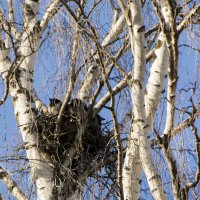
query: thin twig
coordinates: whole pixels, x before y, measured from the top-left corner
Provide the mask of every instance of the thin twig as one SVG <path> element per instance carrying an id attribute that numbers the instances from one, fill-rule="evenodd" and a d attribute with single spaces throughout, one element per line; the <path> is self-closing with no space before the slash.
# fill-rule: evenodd
<path id="1" fill-rule="evenodd" d="M 103 75 L 104 79 L 105 84 L 106 82 L 106 86 L 107 86 L 111 101 L 110 105 L 111 109 L 111 112 L 113 120 L 114 128 L 115 138 L 117 146 L 116 147 L 118 151 L 117 162 L 118 160 L 117 174 L 118 172 L 118 183 L 120 194 L 120 199 L 123 200 L 124 197 L 123 192 L 122 174 L 122 149 L 120 139 L 120 133 L 118 127 L 118 122 L 117 117 L 115 111 L 115 98 L 113 94 L 112 89 L 109 83 L 106 72 L 105 65 L 104 67 L 100 54 L 99 57 L 102 68 Z"/>

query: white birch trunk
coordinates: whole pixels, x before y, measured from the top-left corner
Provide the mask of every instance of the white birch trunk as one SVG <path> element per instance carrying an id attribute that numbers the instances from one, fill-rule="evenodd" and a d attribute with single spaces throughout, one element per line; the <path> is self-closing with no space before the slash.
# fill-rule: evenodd
<path id="1" fill-rule="evenodd" d="M 155 88 L 156 85 L 153 86 L 152 78 L 156 69 L 156 65 L 160 62 L 162 64 L 163 54 L 163 49 L 166 53 L 165 42 L 159 56 L 152 67 L 152 74 L 150 76 L 147 89 L 149 89 L 149 96 L 148 94 L 145 102 L 144 99 L 144 71 L 146 63 L 145 62 L 145 48 L 144 34 L 138 31 L 143 25 L 141 11 L 141 1 L 134 1 L 130 3 L 131 9 L 132 18 L 133 26 L 134 46 L 133 50 L 135 55 L 134 66 L 134 71 L 133 76 L 134 78 L 133 83 L 131 88 L 132 92 L 133 109 L 134 119 L 132 126 L 131 137 L 129 141 L 132 145 L 129 144 L 125 161 L 123 174 L 124 176 L 124 199 L 139 199 L 139 187 L 141 172 L 141 166 L 142 166 L 148 181 L 150 189 L 154 198 L 157 199 L 165 199 L 164 193 L 161 186 L 161 181 L 159 176 L 158 176 L 153 164 L 153 160 L 150 153 L 150 145 L 148 136 L 153 117 L 155 113 L 160 97 L 157 98 L 157 103 L 154 108 L 151 102 L 152 95 L 156 93 L 160 95 L 163 87 L 162 80 L 165 75 L 166 73 L 166 69 L 168 65 L 165 63 L 163 67 L 164 69 L 164 76 L 160 72 L 162 65 L 157 67 L 160 68 L 157 74 L 157 88 Z M 130 173 L 132 176 L 132 181 L 130 181 Z M 147 104 L 147 108 L 145 110 L 145 103 Z M 132 170 L 132 173 L 129 172 Z"/>
<path id="2" fill-rule="evenodd" d="M 150 74 L 147 85 L 147 94 L 145 98 L 145 107 L 147 123 L 149 127 L 148 127 L 146 131 L 147 137 L 147 141 L 146 139 L 147 144 L 144 143 L 143 144 L 144 140 L 141 136 L 142 149 L 145 152 L 147 149 L 146 156 L 151 150 L 148 135 L 151 130 L 151 127 L 155 116 L 156 110 L 159 104 L 161 95 L 163 93 L 167 71 L 169 64 L 169 55 L 168 50 L 166 44 L 166 39 L 163 33 L 161 33 L 158 39 L 157 48 L 156 46 L 155 52 L 156 58 L 152 65 L 150 72 Z M 146 174 L 147 180 L 154 199 L 163 199 L 167 198 L 165 197 L 160 178 L 155 168 L 154 168 L 152 160 L 149 159 L 150 155 L 145 158 L 145 154 L 144 156 L 144 161 L 141 160 L 145 174 Z M 153 191 L 158 190 L 157 193 Z M 144 147 L 142 146 L 145 145 Z M 141 157 L 141 152 L 140 154 Z M 141 147 L 140 150 L 141 151 Z"/>
<path id="3" fill-rule="evenodd" d="M 129 24 L 129 32 L 130 38 L 135 42 L 131 41 L 133 55 L 135 55 L 133 74 L 133 82 L 131 86 L 132 99 L 133 105 L 134 121 L 133 121 L 131 133 L 128 144 L 123 171 L 124 199 L 129 200 L 135 199 L 139 199 L 139 195 L 140 191 L 139 188 L 141 172 L 141 166 L 139 154 L 138 143 L 138 138 L 139 130 L 145 119 L 144 104 L 144 84 L 143 86 L 144 78 L 144 71 L 146 63 L 145 62 L 145 46 L 144 33 L 138 33 L 138 29 L 143 26 L 142 18 L 140 12 L 140 2 L 133 1 L 130 6 L 131 6 L 132 22 L 132 28 Z"/>
<path id="4" fill-rule="evenodd" d="M 169 56 L 170 61 L 170 65 L 168 69 L 168 80 L 167 99 L 166 120 L 165 124 L 164 133 L 163 137 L 168 138 L 172 137 L 171 136 L 171 132 L 174 126 L 175 108 L 176 89 L 177 85 L 178 73 L 178 53 L 177 46 L 178 38 L 176 35 L 176 31 L 174 27 L 174 16 L 173 9 L 167 0 L 166 2 L 165 2 L 161 4 L 162 8 L 161 11 L 163 16 L 165 20 L 167 34 L 169 35 L 168 38 L 168 48 L 170 53 Z M 171 149 L 169 141 L 165 141 L 169 148 L 163 148 L 164 155 L 166 155 L 166 159 L 168 162 L 168 167 L 170 172 L 172 183 L 172 187 L 174 199 L 177 200 L 180 198 L 179 183 L 179 178 L 175 169 L 177 168 L 174 156 L 174 152 Z"/>
<path id="5" fill-rule="evenodd" d="M 12 98 L 14 107 L 15 115 L 19 125 L 23 140 L 27 155 L 31 168 L 31 173 L 33 182 L 35 182 L 37 189 L 37 194 L 40 199 L 51 199 L 52 195 L 53 187 L 54 186 L 52 181 L 53 175 L 53 171 L 50 158 L 46 153 L 41 152 L 38 148 L 38 135 L 37 131 L 33 128 L 34 124 L 34 120 L 36 113 L 35 105 L 33 101 L 33 95 L 31 89 L 32 87 L 33 73 L 30 72 L 28 67 L 23 63 L 23 69 L 20 73 L 19 80 L 22 83 L 19 86 L 16 80 L 12 80 L 13 85 L 10 88 L 10 94 Z M 31 58 L 27 57 L 24 62 L 27 63 L 34 63 L 33 60 L 31 62 Z"/>
<path id="6" fill-rule="evenodd" d="M 151 67 L 147 85 L 146 87 L 145 104 L 145 108 L 147 119 L 147 124 L 151 127 L 155 116 L 156 110 L 159 104 L 162 93 L 164 93 L 165 79 L 166 77 L 167 79 L 167 70 L 169 66 L 169 55 L 168 50 L 166 44 L 166 39 L 163 33 L 160 33 L 157 44 L 155 48 L 155 53 L 156 57 Z"/>
<path id="7" fill-rule="evenodd" d="M 39 39 L 40 35 L 39 30 L 37 26 L 38 19 L 37 18 L 38 8 L 39 2 L 31 0 L 30 1 L 26 0 L 24 4 L 24 30 L 22 35 L 20 39 L 21 41 L 20 46 L 17 52 L 15 65 L 14 63 L 14 67 L 12 79 L 9 80 L 9 92 L 12 98 L 14 109 L 15 114 L 22 136 L 28 159 L 30 163 L 32 180 L 36 184 L 37 192 L 38 199 L 43 200 L 47 200 L 52 198 L 54 185 L 52 180 L 53 176 L 53 169 L 51 160 L 49 155 L 43 152 L 38 149 L 38 134 L 34 126 L 34 120 L 37 112 L 34 100 L 33 80 L 35 60 L 36 60 L 36 53 L 39 47 Z M 12 63 L 9 59 L 9 52 L 4 50 L 1 48 L 1 53 L 3 61 L 0 64 L 0 71 L 2 76 L 6 81 L 6 75 L 5 71 L 9 70 Z"/>
<path id="8" fill-rule="evenodd" d="M 38 136 L 36 130 L 32 129 L 34 123 L 34 119 L 36 112 L 35 106 L 33 101 L 31 89 L 32 88 L 33 72 L 29 71 L 29 67 L 23 64 L 23 68 L 19 68 L 16 72 L 18 77 L 17 81 L 14 76 L 10 81 L 10 89 L 9 91 L 13 101 L 14 108 L 15 114 L 22 136 L 28 159 L 30 163 L 32 179 L 36 184 L 38 195 L 42 200 L 49 199 L 52 197 L 53 186 L 53 182 L 50 180 L 53 176 L 53 172 L 49 156 L 44 153 L 40 152 L 38 148 Z M 7 74 L 7 70 L 11 68 L 10 67 L 12 63 L 8 60 L 4 60 L 4 61 L 0 63 L 0 71 L 2 76 L 5 80 Z M 33 64 L 35 62 L 31 58 L 27 57 L 24 62 Z M 5 51 L 1 51 L 1 55 L 5 55 Z M 8 57 L 8 51 L 7 54 Z"/>
<path id="9" fill-rule="evenodd" d="M 83 101 L 83 102 L 88 103 L 92 96 L 92 91 L 94 87 L 97 82 L 99 77 L 100 71 L 98 64 L 99 63 L 93 62 L 90 67 L 89 67 L 87 72 L 86 77 L 79 91 L 78 98 Z"/>
<path id="10" fill-rule="evenodd" d="M 103 41 L 102 44 L 103 47 L 107 46 L 108 44 L 112 42 L 119 36 L 126 24 L 126 22 L 124 16 L 125 15 L 121 15 L 117 21 L 112 25 L 111 29 L 108 34 Z"/>

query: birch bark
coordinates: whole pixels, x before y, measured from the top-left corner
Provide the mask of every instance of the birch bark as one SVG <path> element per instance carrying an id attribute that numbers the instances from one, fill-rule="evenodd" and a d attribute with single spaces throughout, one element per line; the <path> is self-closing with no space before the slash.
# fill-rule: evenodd
<path id="1" fill-rule="evenodd" d="M 178 56 L 177 46 L 178 36 L 188 24 L 198 23 L 199 5 L 194 5 L 190 12 L 181 13 L 181 6 L 172 7 L 174 1 L 158 0 L 151 0 L 157 9 L 156 13 L 161 23 L 143 34 L 145 29 L 142 17 L 142 1 L 146 6 L 145 1 L 135 0 L 118 0 L 118 5 L 113 4 L 116 14 L 108 33 L 100 44 L 100 38 L 97 25 L 93 25 L 92 13 L 101 1 L 95 2 L 89 14 L 87 12 L 90 6 L 86 7 L 86 1 L 76 1 L 70 2 L 63 0 L 53 0 L 42 19 L 38 19 L 40 0 L 23 0 L 23 22 L 19 33 L 19 26 L 15 26 L 15 17 L 12 6 L 12 0 L 7 0 L 8 6 L 8 15 L 0 10 L 0 73 L 7 87 L 3 100 L 0 101 L 0 105 L 5 101 L 8 90 L 12 99 L 16 117 L 22 136 L 28 159 L 30 163 L 32 180 L 37 190 L 37 199 L 62 199 L 61 194 L 66 195 L 65 188 L 72 185 L 76 188 L 69 191 L 69 199 L 79 198 L 81 193 L 77 190 L 76 185 L 83 184 L 94 169 L 98 171 L 102 165 L 97 162 L 96 167 L 92 166 L 93 160 L 88 162 L 92 169 L 81 170 L 81 174 L 74 172 L 75 182 L 70 184 L 66 181 L 61 182 L 60 187 L 55 186 L 55 167 L 50 154 L 39 149 L 39 132 L 34 128 L 36 116 L 42 113 L 47 114 L 47 108 L 39 98 L 33 86 L 35 65 L 37 57 L 37 52 L 41 44 L 41 37 L 47 27 L 49 22 L 60 9 L 62 15 L 65 8 L 75 21 L 78 33 L 75 37 L 71 57 L 71 82 L 60 112 L 60 116 L 66 111 L 64 105 L 68 105 L 73 93 L 77 93 L 77 98 L 84 102 L 80 107 L 81 111 L 76 120 L 79 127 L 78 133 L 70 145 L 62 159 L 60 172 L 63 179 L 67 178 L 63 174 L 68 170 L 74 169 L 70 168 L 81 152 L 81 147 L 77 147 L 87 127 L 89 117 L 85 104 L 90 104 L 89 110 L 93 109 L 93 117 L 97 115 L 105 107 L 111 110 L 118 144 L 118 161 L 123 159 L 121 146 L 120 130 L 124 124 L 119 124 L 114 111 L 115 107 L 114 99 L 121 90 L 129 85 L 133 105 L 131 113 L 132 118 L 131 127 L 123 168 L 123 189 L 119 190 L 122 199 L 132 200 L 139 199 L 140 193 L 141 173 L 144 172 L 154 199 L 166 199 L 163 189 L 161 180 L 154 166 L 149 140 L 153 122 L 162 94 L 164 90 L 168 67 L 168 84 L 166 122 L 163 138 L 158 137 L 159 142 L 167 162 L 172 182 L 172 187 L 174 199 L 179 199 L 180 191 L 187 192 L 198 183 L 199 170 L 197 170 L 195 181 L 182 187 L 177 169 L 170 146 L 170 140 L 173 136 L 189 126 L 193 126 L 193 130 L 197 136 L 193 121 L 199 117 L 199 109 L 196 109 L 193 103 L 193 114 L 187 119 L 174 128 L 175 99 L 176 91 Z M 76 67 L 83 61 L 78 52 L 80 47 L 78 38 L 82 39 L 82 34 L 96 51 L 95 53 L 91 52 L 91 62 L 86 70 L 85 77 L 78 91 L 76 90 L 78 85 Z M 134 64 L 131 73 L 126 72 L 127 66 L 120 67 L 126 62 L 126 58 L 119 56 L 126 50 L 116 53 L 119 43 L 118 38 L 122 30 L 124 37 L 129 30 L 122 49 L 127 49 L 131 46 Z M 16 199 L 27 199 L 23 192 L 17 187 L 3 167 L 0 171 L 0 177 Z M 145 47 L 145 35 L 147 39 L 154 31 L 158 31 L 149 41 L 155 46 L 146 56 Z M 147 84 L 145 78 L 146 60 L 152 62 Z M 104 78 L 99 88 L 94 92 L 97 81 L 102 78 L 100 73 L 103 72 Z M 95 104 L 99 94 L 103 93 L 106 89 L 103 84 L 107 85 L 108 92 Z M 121 189 L 121 170 L 122 162 L 118 166 L 118 180 Z M 112 71 L 115 66 L 120 75 L 119 79 L 112 76 Z M 76 8 L 80 10 L 80 16 L 76 17 Z M 113 87 L 112 80 L 117 80 L 117 84 Z M 111 107 L 104 106 L 111 100 Z M 60 4 L 67 5 L 64 9 L 60 8 Z M 186 1 L 185 6 L 193 1 Z M 196 145 L 198 150 L 198 136 Z M 119 17 L 120 10 L 119 6 L 122 12 Z M 109 49 L 110 45 L 114 49 Z M 75 190 L 77 194 L 72 194 Z"/>
<path id="2" fill-rule="evenodd" d="M 31 176 L 33 181 L 36 185 L 37 191 L 37 195 L 39 199 L 44 200 L 51 199 L 53 195 L 53 191 L 54 185 L 52 180 L 53 176 L 53 167 L 52 162 L 49 155 L 39 150 L 38 145 L 38 134 L 36 129 L 34 129 L 34 121 L 37 114 L 36 106 L 34 100 L 35 95 L 33 87 L 34 73 L 34 68 L 36 57 L 37 51 L 39 47 L 40 43 L 40 30 L 37 16 L 39 8 L 39 1 L 30 0 L 26 0 L 23 4 L 24 26 L 24 30 L 20 38 L 20 42 L 19 47 L 15 52 L 15 59 L 12 63 L 9 57 L 10 52 L 6 49 L 3 40 L 2 42 L 0 55 L 1 55 L 0 71 L 3 78 L 5 82 L 9 79 L 9 92 L 12 98 L 14 109 L 15 114 L 22 136 L 28 159 L 30 163 L 31 169 Z"/>
<path id="3" fill-rule="evenodd" d="M 164 77 L 165 77 L 168 65 L 168 53 L 166 47 L 165 41 L 165 37 L 161 34 L 158 42 L 157 50 L 155 51 L 156 55 L 156 58 L 152 66 L 147 86 L 147 94 L 144 100 L 144 71 L 146 63 L 145 62 L 145 47 L 144 34 L 139 31 L 143 25 L 141 11 L 141 6 L 140 1 L 130 1 L 130 7 L 132 18 L 133 29 L 134 47 L 132 48 L 134 51 L 134 60 L 133 81 L 131 87 L 132 94 L 133 110 L 134 119 L 133 120 L 132 129 L 126 156 L 125 161 L 123 173 L 124 177 L 124 193 L 125 199 L 139 199 L 139 194 L 140 184 L 141 168 L 143 168 L 145 174 L 151 191 L 155 199 L 165 199 L 165 196 L 161 186 L 161 181 L 155 169 L 153 164 L 153 160 L 150 153 L 149 134 L 151 126 L 156 110 L 156 108 L 159 102 L 161 93 L 162 93 L 164 86 Z"/>

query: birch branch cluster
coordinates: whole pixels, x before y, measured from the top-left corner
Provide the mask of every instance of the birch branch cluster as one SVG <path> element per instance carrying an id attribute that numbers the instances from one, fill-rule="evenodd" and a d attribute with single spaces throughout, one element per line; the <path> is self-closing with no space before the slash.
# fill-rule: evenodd
<path id="1" fill-rule="evenodd" d="M 200 175 L 199 159 L 200 161 L 198 128 L 195 123 L 200 115 L 199 108 L 196 104 L 196 99 L 198 80 L 194 85 L 189 100 L 190 108 L 181 110 L 177 104 L 179 76 L 180 36 L 189 27 L 196 27 L 199 23 L 200 5 L 194 1 L 156 0 L 147 1 L 135 0 L 109 0 L 107 4 L 112 16 L 106 27 L 106 35 L 101 25 L 102 18 L 94 15 L 103 11 L 99 8 L 106 2 L 100 0 L 90 3 L 83 0 L 79 1 L 53 0 L 42 10 L 43 1 L 37 0 L 25 0 L 19 3 L 22 10 L 17 12 L 18 5 L 15 1 L 7 0 L 4 7 L 0 7 L 0 75 L 4 83 L 4 90 L 0 101 L 0 105 L 4 104 L 9 94 L 12 100 L 15 116 L 22 136 L 23 144 L 31 170 L 30 175 L 37 192 L 37 197 L 42 200 L 74 198 L 75 194 L 81 195 L 88 182 L 89 178 L 104 179 L 98 173 L 104 167 L 106 176 L 112 183 L 107 194 L 111 191 L 121 199 L 132 200 L 140 198 L 142 172 L 145 175 L 150 192 L 155 200 L 168 199 L 169 194 L 166 194 L 162 172 L 157 169 L 153 149 L 159 148 L 164 159 L 163 164 L 169 172 L 170 182 L 174 199 L 188 199 L 190 192 L 198 186 Z M 55 17 L 66 29 L 65 34 L 72 39 L 68 45 L 70 52 L 69 60 L 65 64 L 69 73 L 67 78 L 68 82 L 61 100 L 57 99 L 50 99 L 50 104 L 46 105 L 38 93 L 34 83 L 38 78 L 34 76 L 39 53 L 44 42 L 53 40 L 52 36 L 60 30 L 55 30 Z M 183 181 L 177 157 L 173 149 L 173 140 L 180 136 L 189 126 L 193 137 L 197 160 L 195 176 L 193 180 Z M 28 199 L 25 194 L 11 177 L 7 170 L 1 167 L 0 178 L 13 196 L 17 199 Z M 154 126 L 159 120 L 155 117 L 162 113 L 165 117 L 159 130 Z M 148 24 L 146 17 L 153 18 L 144 10 L 151 7 L 154 21 Z M 104 125 L 101 113 L 109 112 L 110 116 Z M 183 112 L 184 118 L 177 123 L 176 115 Z M 165 102 L 166 108 L 161 109 L 161 99 Z M 50 38 L 45 38 L 46 34 Z M 126 130 L 126 134 L 122 133 Z"/>

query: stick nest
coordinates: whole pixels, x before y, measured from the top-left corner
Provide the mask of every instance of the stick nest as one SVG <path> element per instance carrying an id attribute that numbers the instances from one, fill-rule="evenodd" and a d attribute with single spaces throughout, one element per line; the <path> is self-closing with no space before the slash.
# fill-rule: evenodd
<path id="1" fill-rule="evenodd" d="M 62 181 L 64 190 L 63 191 L 63 199 L 67 199 L 71 195 L 82 187 L 80 184 L 81 180 L 78 178 L 82 177 L 83 181 L 86 177 L 90 177 L 98 179 L 103 177 L 97 172 L 103 167 L 108 177 L 109 177 L 116 181 L 116 153 L 115 142 L 113 142 L 113 134 L 109 130 L 110 126 L 110 122 L 102 123 L 102 118 L 98 115 L 94 116 L 88 112 L 89 108 L 85 106 L 86 115 L 83 115 L 83 120 L 84 126 L 82 126 L 80 118 L 78 118 L 79 114 L 78 107 L 73 107 L 73 115 L 69 108 L 64 112 L 59 132 L 55 132 L 56 129 L 58 114 L 41 114 L 37 116 L 34 127 L 33 128 L 37 130 L 38 134 L 39 148 L 41 151 L 46 152 L 51 156 L 53 164 L 54 164 L 55 182 L 59 182 Z M 69 159 L 69 152 L 75 148 L 75 154 Z M 70 165 L 63 167 L 66 160 L 70 160 Z M 81 127 L 85 127 L 84 131 L 80 134 Z M 75 142 L 78 137 L 78 144 Z"/>
<path id="2" fill-rule="evenodd" d="M 70 167 L 70 170 L 76 170 L 84 171 L 83 168 L 88 167 L 95 158 L 96 161 L 102 159 L 108 151 L 109 142 L 112 135 L 109 131 L 108 126 L 109 128 L 109 123 L 102 124 L 101 116 L 97 115 L 88 121 L 86 128 L 84 132 L 79 140 L 81 142 L 80 147 L 74 144 L 75 139 L 77 136 L 79 128 L 79 124 L 76 117 L 69 114 L 69 113 L 65 112 L 63 116 L 61 127 L 59 133 L 56 134 L 55 132 L 57 120 L 58 115 L 48 114 L 40 114 L 36 119 L 35 127 L 37 130 L 39 138 L 39 148 L 43 151 L 49 153 L 54 161 L 54 163 L 58 165 L 58 164 L 62 165 L 70 149 L 75 145 L 76 149 L 76 154 L 73 159 L 72 164 Z M 81 167 L 81 169 L 77 169 Z"/>

